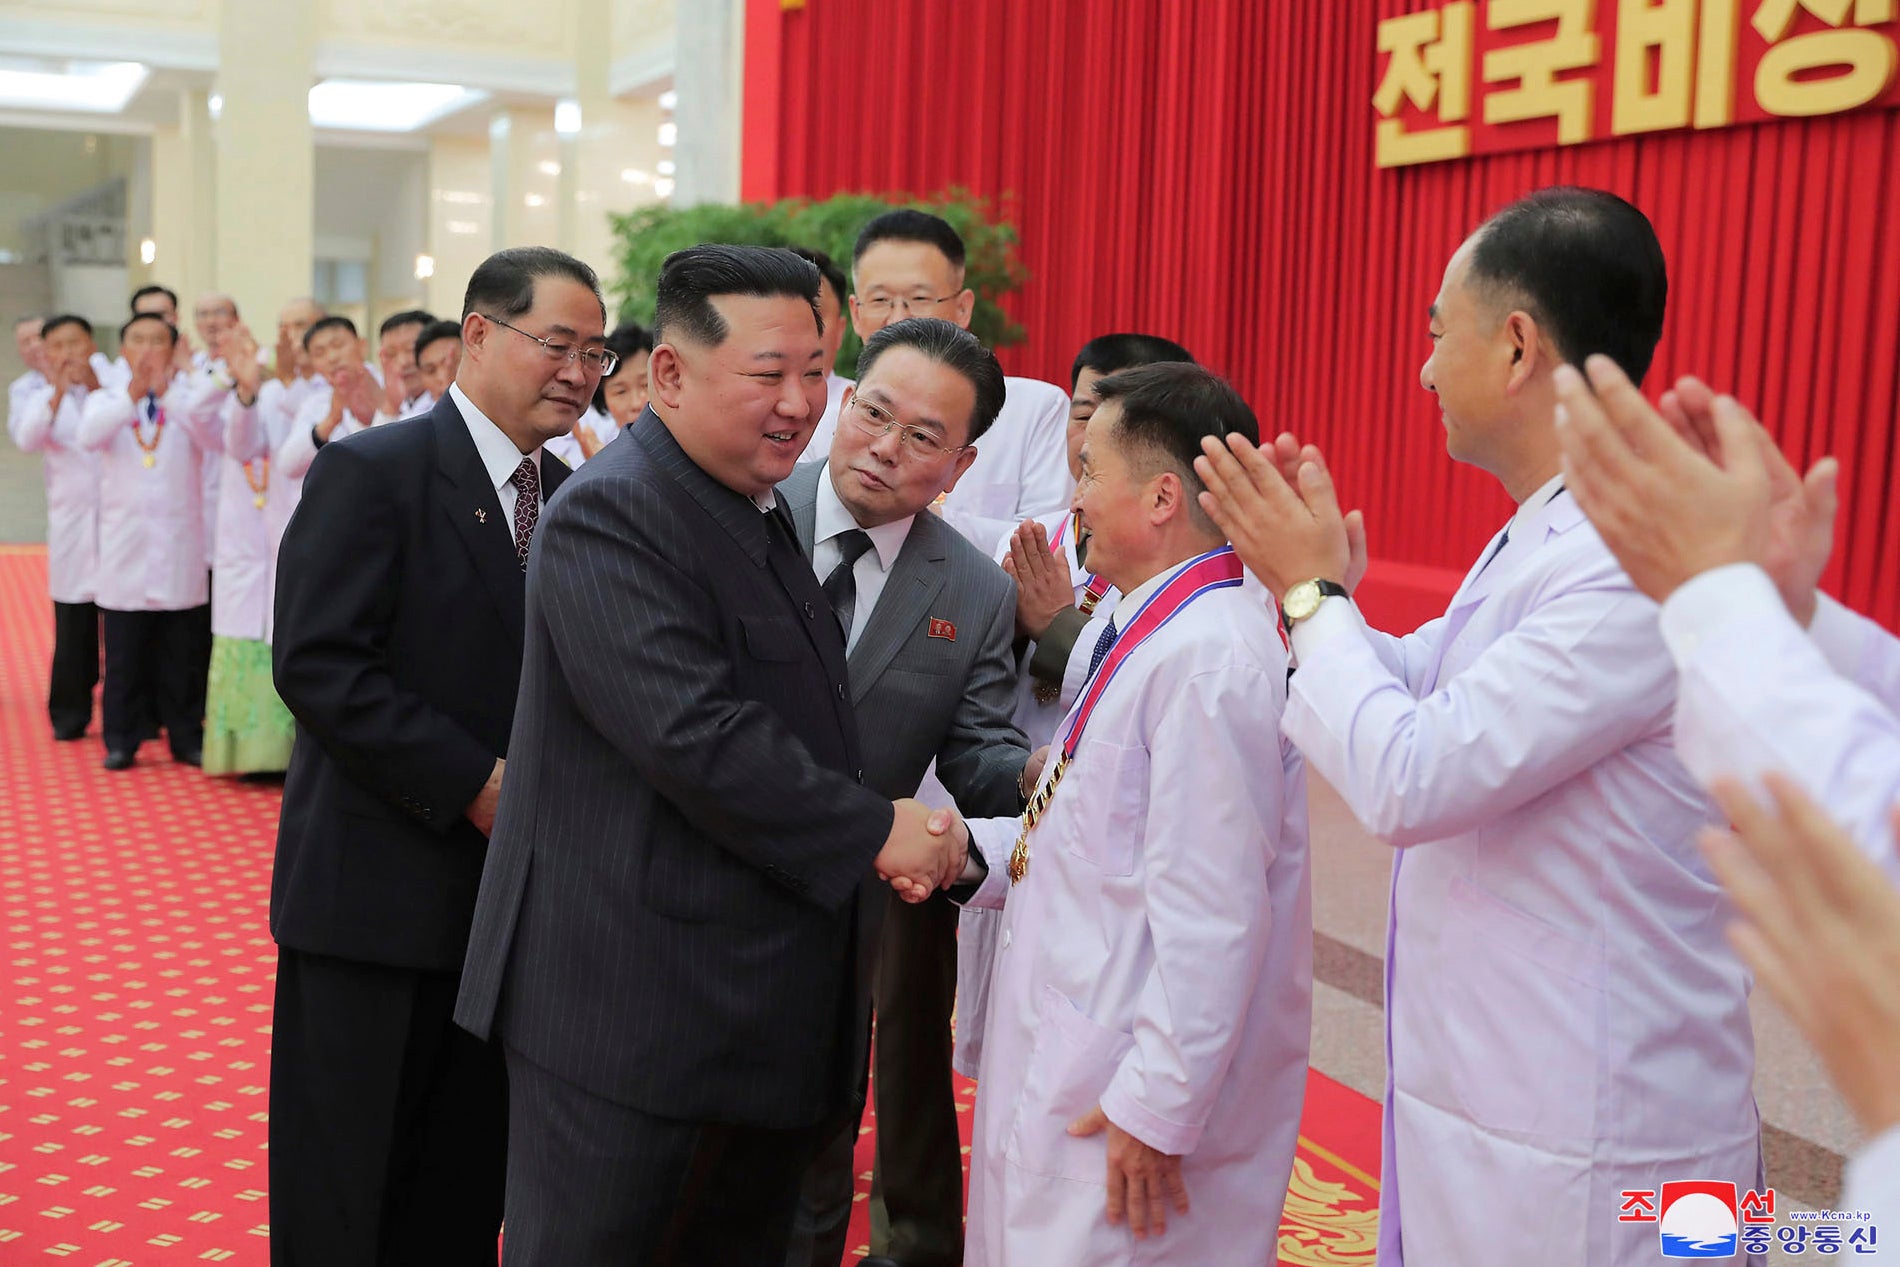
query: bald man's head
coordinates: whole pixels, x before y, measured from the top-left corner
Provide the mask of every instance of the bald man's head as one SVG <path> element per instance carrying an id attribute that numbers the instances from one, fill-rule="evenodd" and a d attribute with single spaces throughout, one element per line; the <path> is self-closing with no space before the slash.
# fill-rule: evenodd
<path id="1" fill-rule="evenodd" d="M 201 341 L 207 349 L 215 350 L 222 336 L 237 324 L 238 318 L 237 304 L 230 295 L 219 292 L 208 292 L 198 297 L 194 305 L 194 324 Z"/>

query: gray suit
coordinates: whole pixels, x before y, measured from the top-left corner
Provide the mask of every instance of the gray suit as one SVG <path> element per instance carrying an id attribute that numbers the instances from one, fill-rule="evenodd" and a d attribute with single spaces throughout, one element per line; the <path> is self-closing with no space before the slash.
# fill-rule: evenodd
<path id="1" fill-rule="evenodd" d="M 914 795 L 931 762 L 966 816 L 1013 815 L 1022 809 L 1017 783 L 1028 756 L 1027 741 L 1012 720 L 1017 673 L 1012 649 L 1016 586 L 998 566 L 931 512 L 917 515 L 847 663 L 867 787 L 893 799 Z M 956 909 L 940 893 L 915 908 L 893 900 L 885 913 L 875 990 L 878 1012 L 875 1089 L 878 1097 L 880 1194 L 886 1208 L 891 1252 L 901 1259 L 954 1262 L 961 1260 L 961 1158 L 950 1065 L 950 1019 L 954 1002 Z M 856 1121 L 823 1152 L 808 1174 L 788 1262 L 836 1264 L 842 1256 L 851 1200 Z M 778 488 L 807 556 L 813 552 L 818 481 L 829 476 L 829 463 L 803 464 Z"/>

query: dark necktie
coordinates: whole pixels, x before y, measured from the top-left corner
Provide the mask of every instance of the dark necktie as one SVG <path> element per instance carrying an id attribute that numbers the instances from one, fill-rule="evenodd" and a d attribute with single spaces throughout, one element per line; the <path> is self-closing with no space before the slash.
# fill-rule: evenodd
<path id="1" fill-rule="evenodd" d="M 1117 636 L 1117 631 L 1112 617 L 1107 626 L 1099 638 L 1092 652 L 1088 675 L 1091 679 L 1106 657 Z"/>
<path id="2" fill-rule="evenodd" d="M 840 550 L 840 559 L 823 582 L 822 589 L 836 616 L 848 647 L 854 618 L 856 592 L 854 564 L 871 546 L 871 540 L 863 530 L 854 528 L 841 533 L 834 538 Z"/>
<path id="3" fill-rule="evenodd" d="M 1482 575 L 1501 553 L 1508 544 L 1509 538 L 1509 525 L 1507 525 L 1497 544 L 1484 560 L 1473 579 Z"/>
<path id="4" fill-rule="evenodd" d="M 524 458 L 512 476 L 516 491 L 514 518 L 515 543 L 521 571 L 527 570 L 530 545 L 539 510 L 539 486 L 538 471 L 531 459 Z"/>

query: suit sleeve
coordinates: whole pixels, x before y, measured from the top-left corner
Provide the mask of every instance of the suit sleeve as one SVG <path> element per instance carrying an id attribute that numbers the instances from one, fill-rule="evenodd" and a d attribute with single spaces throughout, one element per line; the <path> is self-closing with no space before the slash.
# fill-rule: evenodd
<path id="1" fill-rule="evenodd" d="M 1012 650 L 1015 606 L 1013 586 L 1007 586 L 982 638 L 981 650 L 972 664 L 956 711 L 936 758 L 937 776 L 964 812 L 983 816 L 1007 814 L 1020 809 L 1019 779 L 1029 756 L 1026 739 L 1012 719 L 1016 680 Z"/>
<path id="2" fill-rule="evenodd" d="M 275 688 L 296 719 L 352 777 L 441 834 L 458 822 L 490 776 L 497 756 L 451 717 L 398 681 L 389 669 L 386 653 L 387 631 L 396 615 L 406 566 L 425 567 L 427 562 L 404 556 L 399 499 L 371 460 L 349 445 L 328 448 L 310 468 L 301 503 L 289 522 L 280 549 L 272 652 Z"/>
<path id="3" fill-rule="evenodd" d="M 1031 674 L 1040 681 L 1059 688 L 1062 684 L 1079 634 L 1090 622 L 1090 618 L 1073 606 L 1056 613 L 1036 645 L 1028 667 Z"/>
<path id="4" fill-rule="evenodd" d="M 711 594 L 673 561 L 684 553 L 674 504 L 651 490 L 604 478 L 567 486 L 540 523 L 530 577 L 529 616 L 543 614 L 557 659 L 584 716 L 697 833 L 806 899 L 832 911 L 851 898 L 890 833 L 893 805 L 840 772 L 821 766 L 771 707 L 739 695 L 719 629 L 726 617 Z"/>
<path id="5" fill-rule="evenodd" d="M 1139 856 L 1155 965 L 1141 988 L 1132 1029 L 1134 1044 L 1100 1099 L 1103 1112 L 1114 1124 L 1165 1154 L 1187 1155 L 1196 1149 L 1241 1039 L 1241 1024 L 1264 965 L 1273 932 L 1267 874 L 1282 845 L 1278 838 L 1286 793 L 1276 725 L 1282 690 L 1268 671 L 1250 665 L 1198 673 L 1173 694 L 1149 740 L 1148 812 Z"/>

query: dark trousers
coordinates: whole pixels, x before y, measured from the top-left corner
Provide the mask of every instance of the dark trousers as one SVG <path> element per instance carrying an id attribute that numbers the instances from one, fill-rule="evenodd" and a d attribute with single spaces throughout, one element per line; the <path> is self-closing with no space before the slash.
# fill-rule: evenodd
<path id="1" fill-rule="evenodd" d="M 890 901 L 881 930 L 874 994 L 876 1010 L 873 1090 L 876 1107 L 876 1149 L 870 1207 L 871 1253 L 890 1256 L 908 1267 L 954 1267 L 963 1260 L 962 1157 L 951 1062 L 951 1021 L 955 998 L 957 908 L 940 894 L 919 905 Z M 854 1192 L 854 1156 L 859 1124 L 856 1117 L 825 1141 L 803 1180 L 785 1267 L 836 1267 L 844 1255 Z"/>
<path id="2" fill-rule="evenodd" d="M 174 756 L 201 748 L 209 651 L 201 647 L 208 605 L 182 611 L 104 611 L 105 672 L 103 696 L 103 728 L 107 750 L 133 750 L 149 733 L 153 719 L 164 726 Z"/>
<path id="3" fill-rule="evenodd" d="M 510 1086 L 510 1139 L 507 1179 L 504 1267 L 776 1267 L 782 1262 L 801 1175 L 819 1140 L 837 1129 L 835 1118 L 822 1130 L 770 1130 L 659 1118 L 594 1095 L 509 1050 L 506 1055 Z"/>
<path id="4" fill-rule="evenodd" d="M 56 733 L 82 733 L 90 724 L 93 712 L 93 692 L 100 675 L 100 613 L 94 602 L 64 603 L 55 601 L 53 605 L 55 634 L 48 703 L 49 717 Z"/>
<path id="5" fill-rule="evenodd" d="M 505 1173 L 508 1088 L 500 1049 L 455 1026 L 451 1019 L 460 976 L 342 960 L 280 947 L 273 1030 L 269 1136 L 269 1194 L 272 1267 L 495 1267 Z"/>

